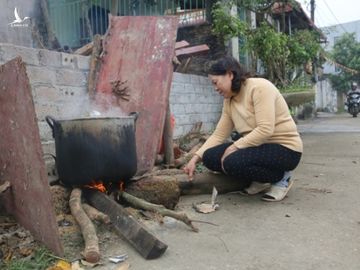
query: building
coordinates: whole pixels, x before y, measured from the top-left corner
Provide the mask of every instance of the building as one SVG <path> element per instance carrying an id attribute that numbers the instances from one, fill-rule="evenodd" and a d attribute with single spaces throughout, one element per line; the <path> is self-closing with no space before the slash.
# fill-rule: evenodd
<path id="1" fill-rule="evenodd" d="M 325 27 L 321 29 L 326 36 L 327 38 L 327 42 L 325 48 L 326 51 L 331 51 L 337 39 L 338 39 L 345 33 L 355 33 L 356 40 L 360 42 L 360 20 L 349 22 L 347 23 L 341 24 Z M 324 74 L 331 74 L 336 73 L 336 66 L 333 65 L 327 62 L 324 66 L 324 71 L 323 69 Z"/>

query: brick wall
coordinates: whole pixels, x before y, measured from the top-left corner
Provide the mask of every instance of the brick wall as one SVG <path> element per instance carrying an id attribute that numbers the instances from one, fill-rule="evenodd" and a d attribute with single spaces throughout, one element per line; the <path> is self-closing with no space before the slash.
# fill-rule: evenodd
<path id="1" fill-rule="evenodd" d="M 89 57 L 39 49 L 15 46 L 8 44 L 0 44 L 0 65 L 20 55 L 26 64 L 27 71 L 31 86 L 39 127 L 41 140 L 43 145 L 43 149 L 45 153 L 54 153 L 54 147 L 51 130 L 45 120 L 45 115 L 51 115 L 58 119 L 69 117 L 69 110 L 76 109 L 80 106 L 76 102 L 87 96 L 87 92 L 86 88 L 89 65 Z M 176 127 L 174 132 L 175 138 L 188 133 L 195 122 L 203 121 L 203 131 L 209 131 L 213 129 L 221 113 L 222 99 L 213 89 L 207 77 L 186 74 L 174 73 L 172 86 L 170 94 L 170 105 L 176 121 Z"/>
<path id="2" fill-rule="evenodd" d="M 173 114 L 174 114 L 176 127 L 174 131 L 174 137 L 178 137 L 187 133 L 190 131 L 194 123 L 201 121 L 203 123 L 202 130 L 206 132 L 211 131 L 215 126 L 220 116 L 222 107 L 222 97 L 216 93 L 208 78 L 203 76 L 184 74 L 178 73 L 174 73 L 170 95 L 170 107 Z"/>
<path id="3" fill-rule="evenodd" d="M 52 51 L 16 46 L 9 44 L 0 44 L 0 65 L 20 55 L 26 64 L 27 72 L 31 86 L 35 108 L 38 120 L 40 135 L 43 146 L 44 153 L 54 153 L 54 147 L 51 130 L 45 120 L 45 115 L 51 115 L 57 118 L 65 117 L 68 109 L 66 105 L 82 96 L 86 95 L 87 74 L 89 66 L 89 57 L 74 55 Z"/>

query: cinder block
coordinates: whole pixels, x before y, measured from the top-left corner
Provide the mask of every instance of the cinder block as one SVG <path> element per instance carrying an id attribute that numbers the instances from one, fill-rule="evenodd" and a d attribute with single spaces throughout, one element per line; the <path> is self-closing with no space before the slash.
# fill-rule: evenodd
<path id="1" fill-rule="evenodd" d="M 53 141 L 49 141 L 45 142 L 42 142 L 42 148 L 44 157 L 45 156 L 49 154 L 56 155 L 55 150 L 55 142 Z"/>
<path id="2" fill-rule="evenodd" d="M 58 89 L 50 85 L 34 85 L 33 88 L 33 92 L 35 97 L 38 102 L 54 102 L 60 99 L 61 98 L 59 94 L 60 94 Z"/>
<path id="3" fill-rule="evenodd" d="M 186 112 L 186 106 L 188 105 L 173 103 L 172 105 L 170 102 L 170 108 L 172 112 L 174 115 L 178 115 L 185 114 Z"/>
<path id="4" fill-rule="evenodd" d="M 31 66 L 27 66 L 26 71 L 27 69 L 27 74 L 29 78 L 31 86 L 38 83 L 41 84 L 54 84 L 55 80 L 55 72 L 51 69 L 48 68 Z"/>
<path id="5" fill-rule="evenodd" d="M 39 50 L 39 62 L 41 66 L 44 66 L 44 68 L 49 67 L 55 67 L 60 68 L 61 66 L 61 53 L 54 51 L 47 50 L 43 49 Z"/>
<path id="6" fill-rule="evenodd" d="M 173 94 L 179 93 L 183 94 L 185 89 L 185 84 L 181 83 L 178 83 L 173 81 L 171 86 L 170 95 L 171 96 Z"/>
<path id="7" fill-rule="evenodd" d="M 200 84 L 208 87 L 212 87 L 211 81 L 210 81 L 209 77 L 201 76 L 199 76 L 199 82 Z"/>
<path id="8" fill-rule="evenodd" d="M 35 102 L 35 109 L 38 120 L 39 121 L 45 121 L 45 117 L 48 115 L 55 117 L 59 117 L 60 115 L 62 104 L 58 105 L 57 105 L 53 103 L 40 103 L 36 101 Z"/>
<path id="9" fill-rule="evenodd" d="M 78 87 L 64 86 L 59 86 L 58 89 L 62 96 L 65 97 L 79 97 L 79 99 L 84 100 L 88 98 L 87 86 Z"/>
<path id="10" fill-rule="evenodd" d="M 186 84 L 185 85 L 184 94 L 191 93 L 193 93 L 195 89 L 194 85 L 188 83 Z"/>
<path id="11" fill-rule="evenodd" d="M 52 129 L 50 127 L 47 123 L 46 121 L 38 121 L 39 132 L 40 134 L 40 138 L 42 142 L 52 141 L 53 139 L 52 133 Z"/>
<path id="12" fill-rule="evenodd" d="M 61 86 L 86 86 L 87 84 L 87 74 L 84 72 L 75 71 L 71 70 L 62 69 L 56 71 L 56 85 Z"/>
<path id="13" fill-rule="evenodd" d="M 189 83 L 190 81 L 189 75 L 188 74 L 184 74 L 176 72 L 174 72 L 173 75 L 173 82 L 182 83 Z"/>
<path id="14" fill-rule="evenodd" d="M 190 83 L 194 84 L 195 85 L 199 85 L 200 83 L 200 76 L 196 75 L 191 75 L 193 74 L 189 75 L 188 75 L 190 79 Z"/>
<path id="15" fill-rule="evenodd" d="M 38 50 L 36 49 L 26 47 L 16 46 L 15 46 L 11 44 L 0 44 L 1 58 L 2 56 L 1 62 L 6 62 L 15 58 L 18 56 L 20 56 L 24 62 L 28 65 L 33 65 L 38 66 L 39 64 Z"/>
<path id="16" fill-rule="evenodd" d="M 47 175 L 49 183 L 52 183 L 58 180 L 59 178 L 57 171 L 56 164 L 54 158 L 50 157 L 47 155 L 43 157 L 45 158 L 44 159 L 47 172 Z"/>
<path id="17" fill-rule="evenodd" d="M 175 130 L 174 128 L 173 136 L 175 139 L 184 136 L 182 135 L 186 135 L 183 133 L 183 127 L 179 125 L 175 125 Z"/>
<path id="18" fill-rule="evenodd" d="M 87 70 L 87 72 L 90 68 L 90 56 L 88 56 L 76 55 L 76 58 L 77 68 L 81 70 Z"/>
<path id="19" fill-rule="evenodd" d="M 72 54 L 65 53 L 61 53 L 61 65 L 64 67 L 74 69 L 76 68 L 76 56 Z"/>

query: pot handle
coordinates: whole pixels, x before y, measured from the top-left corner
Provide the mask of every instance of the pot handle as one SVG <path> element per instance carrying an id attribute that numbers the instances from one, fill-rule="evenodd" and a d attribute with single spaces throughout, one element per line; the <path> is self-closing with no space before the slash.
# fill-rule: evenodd
<path id="1" fill-rule="evenodd" d="M 139 114 L 139 112 L 133 112 L 129 113 L 129 116 L 133 116 L 134 117 L 134 121 L 136 122 L 138 118 Z"/>
<path id="2" fill-rule="evenodd" d="M 46 116 L 45 119 L 48 124 L 52 130 L 52 135 L 54 139 L 55 137 L 54 123 L 56 123 L 56 120 L 51 116 Z"/>
<path id="3" fill-rule="evenodd" d="M 51 116 L 46 116 L 45 119 L 46 121 L 53 131 L 54 131 L 54 123 L 57 121 Z"/>

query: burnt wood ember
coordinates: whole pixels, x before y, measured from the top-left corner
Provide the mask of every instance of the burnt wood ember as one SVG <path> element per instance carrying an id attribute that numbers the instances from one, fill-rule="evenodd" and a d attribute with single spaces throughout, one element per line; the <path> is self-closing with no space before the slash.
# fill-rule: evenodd
<path id="1" fill-rule="evenodd" d="M 158 239 L 148 231 L 136 220 L 135 220 L 127 210 L 105 194 L 95 190 L 83 189 L 83 195 L 91 205 L 100 211 L 108 215 L 113 225 L 134 247 L 145 259 L 155 259 L 161 256 L 166 251 L 167 245 Z"/>

